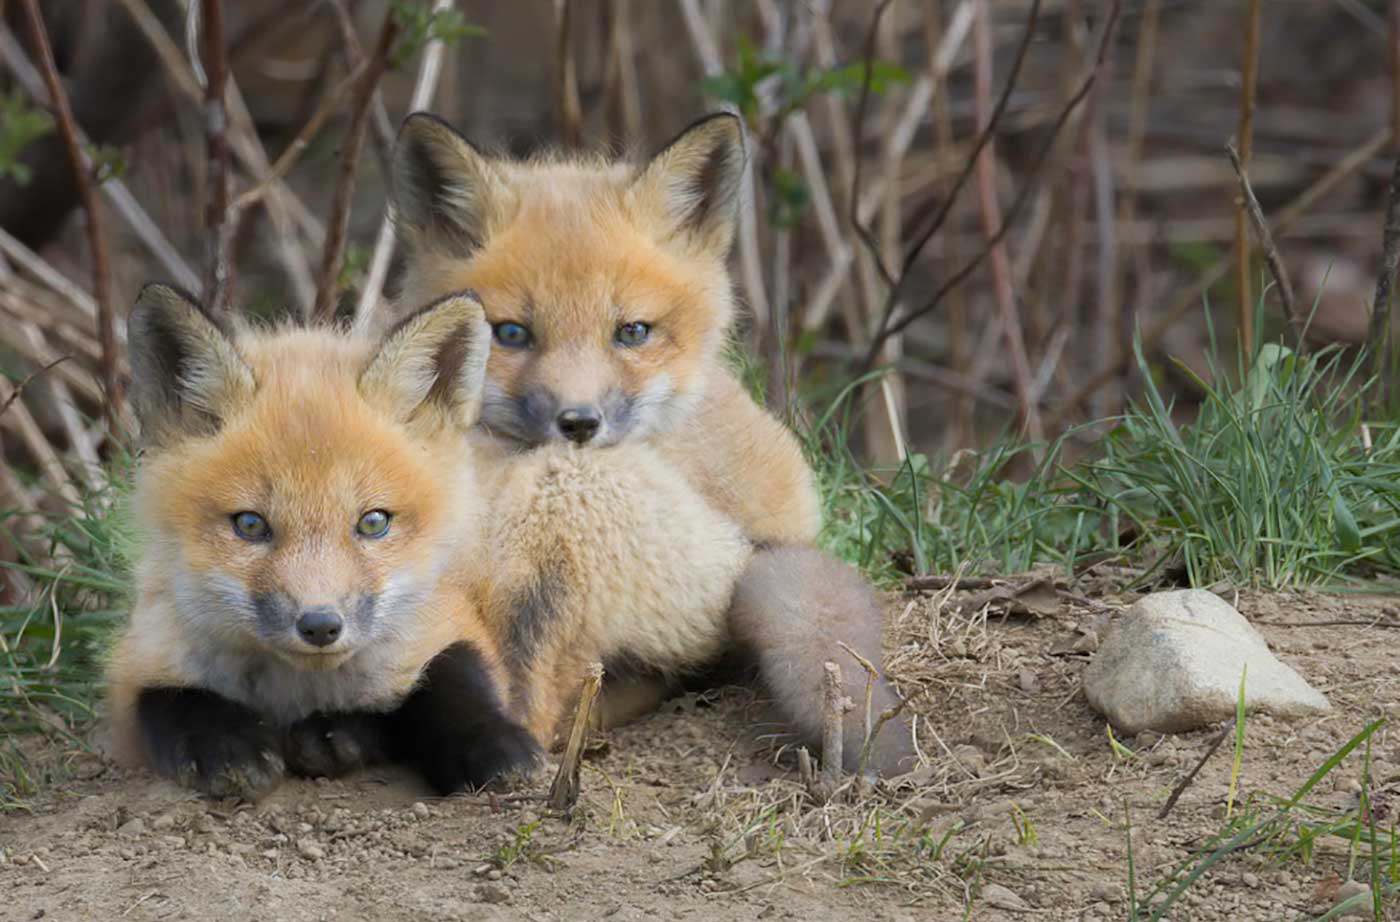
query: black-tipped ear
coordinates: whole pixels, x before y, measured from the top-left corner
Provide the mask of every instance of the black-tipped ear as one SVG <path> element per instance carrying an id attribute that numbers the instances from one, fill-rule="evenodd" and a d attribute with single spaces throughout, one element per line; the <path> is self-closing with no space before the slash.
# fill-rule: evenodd
<path id="1" fill-rule="evenodd" d="M 225 417 L 240 403 L 251 399 L 255 389 L 255 377 L 226 332 L 188 295 L 165 285 L 149 284 L 142 289 L 128 319 L 128 339 L 132 377 L 132 398 L 145 440 L 157 444 L 184 435 L 206 435 L 216 431 Z"/>
<path id="2" fill-rule="evenodd" d="M 441 119 L 425 112 L 409 114 L 401 127 L 395 147 L 392 168 L 392 195 L 399 237 L 407 250 L 429 248 L 456 253 L 466 253 L 481 246 L 488 236 L 493 218 L 503 206 L 507 190 L 496 168 L 475 147 Z"/>
<path id="3" fill-rule="evenodd" d="M 693 123 L 664 148 L 643 168 L 634 185 L 634 194 L 643 197 L 645 204 L 659 209 L 672 226 L 672 233 L 689 235 L 704 248 L 726 254 L 732 241 L 746 156 L 742 124 L 736 115 L 718 112 Z"/>
<path id="4" fill-rule="evenodd" d="M 376 354 L 359 377 L 360 394 L 367 400 L 382 406 L 404 423 L 426 419 L 432 424 L 449 424 L 464 428 L 472 426 L 479 417 L 486 364 L 491 348 L 491 332 L 481 304 L 474 292 L 467 291 L 448 295 L 403 320 L 386 334 Z"/>

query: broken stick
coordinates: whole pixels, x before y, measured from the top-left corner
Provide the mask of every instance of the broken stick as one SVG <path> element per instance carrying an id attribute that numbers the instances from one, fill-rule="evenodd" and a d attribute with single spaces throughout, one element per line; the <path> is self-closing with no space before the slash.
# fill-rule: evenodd
<path id="1" fill-rule="evenodd" d="M 845 713 L 853 707 L 853 703 L 845 695 L 840 667 L 835 662 L 824 662 L 824 718 L 820 781 L 824 796 L 828 798 L 834 794 L 841 784 L 843 759 L 843 726 Z"/>
<path id="2" fill-rule="evenodd" d="M 578 800 L 580 789 L 581 760 L 592 707 L 599 693 L 604 672 L 603 667 L 599 662 L 591 666 L 582 686 L 569 738 L 557 773 L 551 785 L 547 802 L 552 809 L 569 812 Z"/>

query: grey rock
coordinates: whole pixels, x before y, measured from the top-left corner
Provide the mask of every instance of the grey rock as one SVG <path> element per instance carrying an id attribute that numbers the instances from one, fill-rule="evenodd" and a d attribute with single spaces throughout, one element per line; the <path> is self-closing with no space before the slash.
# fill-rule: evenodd
<path id="1" fill-rule="evenodd" d="M 1110 626 L 1101 647 L 1083 673 L 1083 688 L 1091 706 L 1129 736 L 1147 730 L 1172 734 L 1209 725 L 1234 716 L 1241 676 L 1247 666 L 1245 701 L 1247 710 L 1264 710 L 1281 717 L 1297 717 L 1331 710 L 1327 698 L 1272 655 L 1262 636 L 1231 605 L 1205 590 L 1186 590 L 1146 595 Z"/>
<path id="2" fill-rule="evenodd" d="M 990 906 L 1012 912 L 1025 912 L 1030 910 L 1030 906 L 1018 895 L 1005 886 L 993 883 L 989 883 L 982 886 L 981 897 Z"/>
<path id="3" fill-rule="evenodd" d="M 1358 898 L 1357 904 L 1351 906 L 1340 913 L 1339 918 L 1372 918 L 1374 911 L 1374 903 L 1370 896 L 1370 888 L 1366 884 L 1355 881 L 1347 881 L 1340 886 L 1337 893 L 1333 911 L 1354 898 Z"/>

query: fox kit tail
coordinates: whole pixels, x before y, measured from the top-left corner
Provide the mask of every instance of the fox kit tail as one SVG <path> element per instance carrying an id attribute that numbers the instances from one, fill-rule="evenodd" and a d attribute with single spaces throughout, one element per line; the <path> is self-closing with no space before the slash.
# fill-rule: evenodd
<path id="1" fill-rule="evenodd" d="M 856 570 L 817 548 L 792 546 L 758 550 L 737 584 L 730 614 L 731 628 L 737 642 L 756 660 L 760 679 L 785 719 L 810 743 L 821 739 L 824 661 L 840 663 L 846 695 L 853 701 L 863 702 L 866 675 L 839 644 L 845 644 L 878 667 L 882 662 L 882 610 L 875 593 Z M 887 722 L 873 745 L 868 768 L 886 777 L 913 769 L 915 756 L 909 731 L 901 719 Z M 855 770 L 864 741 L 864 707 L 857 706 L 845 718 L 843 764 L 847 770 Z M 876 716 L 897 702 L 896 692 L 882 676 L 872 688 L 872 713 Z"/>

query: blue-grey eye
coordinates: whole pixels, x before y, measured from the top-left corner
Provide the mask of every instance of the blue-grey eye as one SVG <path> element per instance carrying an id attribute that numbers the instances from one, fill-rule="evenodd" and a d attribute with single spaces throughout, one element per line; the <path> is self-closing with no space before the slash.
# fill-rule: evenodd
<path id="1" fill-rule="evenodd" d="M 510 321 L 504 321 L 494 325 L 493 332 L 496 341 L 504 347 L 514 349 L 522 349 L 527 348 L 531 345 L 533 338 L 531 331 L 522 324 Z"/>
<path id="2" fill-rule="evenodd" d="M 384 510 L 377 509 L 364 513 L 359 519 L 356 526 L 356 531 L 359 536 L 367 538 L 379 538 L 384 536 L 389 530 L 392 517 L 390 513 Z"/>
<path id="3" fill-rule="evenodd" d="M 270 539 L 271 531 L 266 519 L 260 514 L 250 511 L 242 511 L 232 515 L 231 520 L 234 532 L 239 537 L 247 541 L 260 542 Z"/>
<path id="4" fill-rule="evenodd" d="M 648 339 L 652 327 L 644 322 L 635 321 L 620 325 L 615 332 L 615 340 L 619 345 L 631 347 L 640 345 Z"/>

